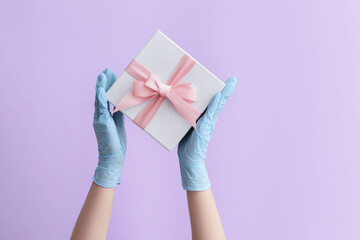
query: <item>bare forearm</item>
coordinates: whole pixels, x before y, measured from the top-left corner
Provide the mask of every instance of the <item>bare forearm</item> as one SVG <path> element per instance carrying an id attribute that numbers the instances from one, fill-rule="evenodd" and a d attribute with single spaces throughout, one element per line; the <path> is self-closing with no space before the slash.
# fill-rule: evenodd
<path id="1" fill-rule="evenodd" d="M 110 219 L 111 212 L 114 192 L 114 188 L 105 188 L 97 185 L 93 182 L 90 189 L 87 197 L 78 218 L 72 233 L 71 239 L 78 240 L 86 239 L 87 240 L 95 239 L 97 240 L 102 239 L 106 239 L 107 231 Z"/>
<path id="2" fill-rule="evenodd" d="M 226 239 L 225 235 L 221 221 L 211 189 L 203 191 L 187 191 L 187 196 L 191 223 L 192 235 L 192 240 L 213 240 L 211 239 L 218 240 Z"/>

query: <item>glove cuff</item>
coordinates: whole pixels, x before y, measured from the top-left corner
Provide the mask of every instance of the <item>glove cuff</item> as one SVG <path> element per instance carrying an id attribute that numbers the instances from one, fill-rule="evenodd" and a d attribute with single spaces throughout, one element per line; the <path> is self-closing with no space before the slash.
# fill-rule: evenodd
<path id="1" fill-rule="evenodd" d="M 205 169 L 205 164 L 199 166 L 187 165 L 181 162 L 180 163 L 180 168 L 181 172 L 182 184 L 184 190 L 193 191 L 203 191 L 208 189 L 211 188 L 210 180 L 209 180 L 206 168 Z"/>
<path id="2" fill-rule="evenodd" d="M 123 165 L 121 160 L 119 161 L 116 160 L 110 161 L 109 160 L 103 161 L 99 158 L 99 162 L 94 174 L 93 180 L 97 185 L 108 188 L 112 188 L 120 184 L 120 179 Z"/>

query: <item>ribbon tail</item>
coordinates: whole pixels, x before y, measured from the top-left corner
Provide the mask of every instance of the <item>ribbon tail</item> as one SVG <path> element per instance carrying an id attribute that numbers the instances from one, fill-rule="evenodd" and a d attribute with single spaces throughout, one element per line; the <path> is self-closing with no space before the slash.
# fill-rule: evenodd
<path id="1" fill-rule="evenodd" d="M 200 115 L 200 113 L 198 109 L 180 97 L 176 94 L 172 93 L 169 93 L 167 97 L 173 105 L 176 111 L 192 126 L 196 129 L 196 121 Z"/>
<path id="2" fill-rule="evenodd" d="M 156 114 L 164 100 L 164 97 L 162 97 L 159 95 L 156 97 L 148 104 L 146 106 L 135 118 L 134 121 L 140 128 L 145 129 L 150 122 Z"/>
<path id="3" fill-rule="evenodd" d="M 138 97 L 134 95 L 132 91 L 130 92 L 129 92 L 124 96 L 120 102 L 116 107 L 113 112 L 114 113 L 121 110 L 129 107 L 134 106 L 147 101 L 152 98 L 154 98 L 154 96 L 144 97 Z"/>

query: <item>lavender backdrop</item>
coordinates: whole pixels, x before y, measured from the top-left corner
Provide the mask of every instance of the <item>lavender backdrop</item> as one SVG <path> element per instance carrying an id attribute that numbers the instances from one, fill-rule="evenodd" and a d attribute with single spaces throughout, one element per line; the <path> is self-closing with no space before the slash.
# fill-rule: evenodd
<path id="1" fill-rule="evenodd" d="M 208 151 L 207 165 L 217 203 L 228 239 L 275 240 L 351 240 L 360 239 L 360 67 L 360 5 L 358 1 L 293 0 L 257 1 L 196 1 L 192 0 L 174 1 L 53 1 L 45 0 L 29 1 L 1 0 L 0 5 L 0 68 L 1 72 L 0 165 L 0 239 L 68 239 L 87 193 L 97 161 L 97 146 L 92 127 L 94 92 L 97 75 L 108 66 L 119 75 L 156 29 L 160 29 L 184 48 L 222 80 L 235 74 L 240 82 L 220 117 Z M 169 153 L 127 119 L 128 148 L 121 186 L 117 187 L 108 239 L 190 239 L 190 230 L 185 193 L 182 189 L 176 151 Z"/>

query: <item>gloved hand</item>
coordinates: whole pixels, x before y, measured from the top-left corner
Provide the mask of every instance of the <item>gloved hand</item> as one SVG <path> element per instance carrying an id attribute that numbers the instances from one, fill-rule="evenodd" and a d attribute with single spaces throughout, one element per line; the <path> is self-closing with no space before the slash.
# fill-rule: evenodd
<path id="1" fill-rule="evenodd" d="M 207 173 L 205 165 L 206 152 L 211 135 L 213 132 L 219 114 L 223 108 L 226 101 L 233 91 L 235 87 L 237 80 L 235 77 L 230 77 L 226 82 L 226 84 L 222 91 L 216 94 L 211 101 L 205 113 L 197 122 L 196 129 L 192 129 L 180 142 L 178 146 L 178 154 L 180 165 L 182 185 L 185 190 L 194 191 L 202 191 L 210 188 L 211 186 Z"/>
<path id="2" fill-rule="evenodd" d="M 96 85 L 96 90 L 95 109 L 93 125 L 97 139 L 99 156 L 99 162 L 94 174 L 93 181 L 98 185 L 109 188 L 112 188 L 119 184 L 124 161 L 124 157 L 126 152 L 126 142 L 127 144 L 126 134 L 124 126 L 124 117 L 122 113 L 118 111 L 112 115 L 109 110 L 109 105 L 108 105 L 106 92 L 114 82 L 116 79 L 116 75 L 106 68 L 98 77 Z"/>

